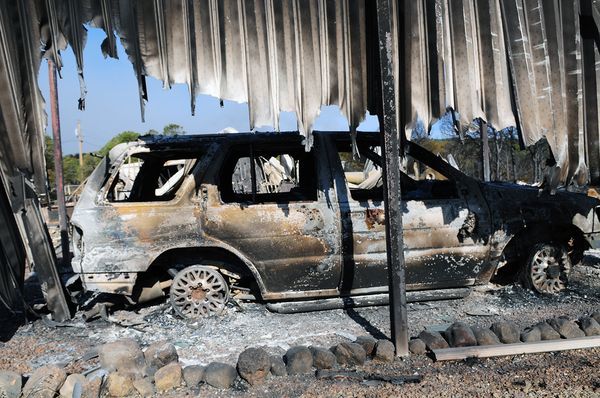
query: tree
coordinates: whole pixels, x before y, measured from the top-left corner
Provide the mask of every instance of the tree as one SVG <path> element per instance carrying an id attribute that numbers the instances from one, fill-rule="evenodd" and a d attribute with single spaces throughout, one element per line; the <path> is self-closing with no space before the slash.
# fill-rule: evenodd
<path id="1" fill-rule="evenodd" d="M 101 156 L 105 156 L 109 153 L 112 148 L 121 143 L 136 141 L 141 134 L 131 131 L 124 131 L 117 135 L 107 142 L 108 143 L 97 152 Z"/>
<path id="2" fill-rule="evenodd" d="M 85 181 L 85 180 L 93 171 L 101 160 L 99 157 L 88 153 L 84 153 L 83 156 L 83 165 L 80 169 L 81 182 Z"/>
<path id="3" fill-rule="evenodd" d="M 80 182 L 79 175 L 79 161 L 78 156 L 74 155 L 68 155 L 63 158 L 63 177 L 65 185 L 79 185 L 81 181 Z"/>
<path id="4" fill-rule="evenodd" d="M 174 123 L 171 123 L 164 126 L 163 131 L 163 135 L 181 135 L 185 134 L 182 126 Z"/>

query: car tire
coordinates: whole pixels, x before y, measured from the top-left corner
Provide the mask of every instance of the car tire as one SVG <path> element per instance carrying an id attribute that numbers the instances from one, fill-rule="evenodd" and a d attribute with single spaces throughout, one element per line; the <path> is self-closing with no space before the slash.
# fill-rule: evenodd
<path id="1" fill-rule="evenodd" d="M 183 269 L 176 274 L 171 285 L 169 301 L 176 314 L 183 318 L 193 319 L 197 319 L 220 314 L 225 308 L 229 299 L 230 290 L 228 284 L 225 279 L 219 271 L 212 267 L 197 265 L 192 265 Z"/>
<path id="2" fill-rule="evenodd" d="M 566 249 L 560 245 L 552 243 L 540 243 L 533 246 L 530 251 L 527 261 L 522 271 L 521 279 L 523 286 L 541 294 L 554 295 L 560 293 L 566 288 L 572 267 L 571 261 Z"/>

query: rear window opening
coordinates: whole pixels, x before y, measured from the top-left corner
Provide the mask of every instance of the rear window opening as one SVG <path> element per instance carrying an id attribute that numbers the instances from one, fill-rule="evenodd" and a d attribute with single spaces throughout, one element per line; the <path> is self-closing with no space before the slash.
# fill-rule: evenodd
<path id="1" fill-rule="evenodd" d="M 256 148 L 252 144 L 250 147 L 236 148 L 232 151 L 223 169 L 220 186 L 221 198 L 226 203 L 236 202 L 249 203 L 276 203 L 300 201 L 317 201 L 316 172 L 315 161 L 312 153 L 301 150 Z"/>
<path id="2" fill-rule="evenodd" d="M 144 154 L 128 156 L 119 168 L 113 179 L 111 187 L 107 195 L 108 202 L 145 202 L 168 201 L 173 199 L 186 176 L 189 175 L 198 159 L 187 157 L 183 158 L 168 156 L 164 157 L 156 156 L 149 156 L 145 152 Z"/>

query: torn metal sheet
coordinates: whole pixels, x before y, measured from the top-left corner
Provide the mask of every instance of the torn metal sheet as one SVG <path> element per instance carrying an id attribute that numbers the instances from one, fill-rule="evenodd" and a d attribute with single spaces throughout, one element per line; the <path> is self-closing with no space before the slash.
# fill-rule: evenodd
<path id="1" fill-rule="evenodd" d="M 57 270 L 57 261 L 47 229 L 40 211 L 39 202 L 35 199 L 27 199 L 25 205 L 25 210 L 22 215 L 27 235 L 29 245 L 32 251 L 35 269 L 39 277 L 49 309 L 52 313 L 54 321 L 62 322 L 71 318 L 70 312 L 61 280 Z"/>
<path id="2" fill-rule="evenodd" d="M 23 241 L 20 238 L 20 233 L 13 214 L 11 206 L 11 198 L 7 195 L 8 191 L 0 170 L 0 221 L 3 226 L 0 230 L 0 309 L 7 309 L 16 312 L 23 312 L 24 308 L 22 293 L 22 287 L 24 278 L 26 257 L 26 253 Z"/>
<path id="3" fill-rule="evenodd" d="M 369 103 L 373 112 L 380 98 L 372 69 L 378 67 L 368 54 L 367 40 L 376 26 L 374 5 L 364 0 L 208 1 L 176 0 L 130 1 L 120 0 L 45 0 L 41 2 L 27 1 L 3 4 L 7 17 L 19 9 L 18 17 L 5 21 L 2 28 L 8 46 L 12 32 L 22 31 L 23 42 L 15 45 L 30 54 L 27 67 L 13 59 L 13 73 L 22 73 L 26 81 L 34 82 L 40 40 L 44 56 L 52 57 L 60 67 L 60 52 L 68 44 L 73 48 L 81 81 L 81 106 L 85 95 L 83 79 L 83 53 L 86 23 L 103 29 L 108 35 L 101 47 L 104 54 L 116 57 L 116 35 L 120 38 L 136 74 L 142 114 L 147 95 L 145 77 L 151 76 L 162 80 L 165 87 L 180 83 L 188 84 L 192 113 L 198 93 L 248 103 L 251 127 L 272 126 L 278 130 L 280 111 L 294 111 L 298 116 L 300 131 L 310 139 L 313 123 L 323 105 L 339 105 L 352 130 L 361 122 Z M 421 0 L 393 3 L 391 46 L 396 64 L 398 102 L 404 126 L 410 131 L 420 121 L 427 128 L 450 107 L 457 111 L 464 127 L 479 116 L 496 129 L 518 125 L 525 143 L 531 144 L 546 136 L 561 170 L 561 181 L 580 185 L 585 182 L 588 167 L 599 177 L 598 131 L 589 124 L 582 134 L 582 125 L 592 103 L 597 104 L 597 89 L 580 90 L 583 59 L 594 59 L 594 45 L 582 45 L 579 26 L 592 28 L 597 36 L 600 17 L 599 0 L 579 0 L 572 2 L 529 0 Z M 42 102 L 30 94 L 33 103 L 11 113 L 30 116 Z M 38 114 L 34 123 L 38 144 L 41 133 Z M 579 18 L 590 17 L 584 25 Z M 30 92 L 38 91 L 33 82 Z"/>
<path id="4" fill-rule="evenodd" d="M 508 68 L 507 56 L 504 38 L 501 10 L 499 0 L 478 0 L 475 4 L 475 8 L 478 27 L 480 73 L 482 77 L 481 92 L 482 109 L 486 122 L 498 129 L 516 125 L 511 101 L 510 78 Z"/>

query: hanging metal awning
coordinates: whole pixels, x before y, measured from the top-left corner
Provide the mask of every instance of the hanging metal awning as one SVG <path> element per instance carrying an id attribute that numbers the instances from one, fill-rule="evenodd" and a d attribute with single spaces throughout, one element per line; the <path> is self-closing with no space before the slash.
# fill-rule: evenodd
<path id="1" fill-rule="evenodd" d="M 180 82 L 189 86 L 192 113 L 198 93 L 250 104 L 250 127 L 269 125 L 278 128 L 280 111 L 294 111 L 298 116 L 300 131 L 310 138 L 311 128 L 322 105 L 339 105 L 352 130 L 361 122 L 368 108 L 374 115 L 381 107 L 378 83 L 376 17 L 375 3 L 363 0 L 216 1 L 170 0 L 137 1 L 121 0 L 25 0 L 16 2 L 3 1 L 0 22 L 4 71 L 0 77 L 0 87 L 11 94 L 2 98 L 6 133 L 0 135 L 8 148 L 24 148 L 11 154 L 17 165 L 42 176 L 42 134 L 45 123 L 37 81 L 40 56 L 53 58 L 60 68 L 60 51 L 70 45 L 74 52 L 81 81 L 80 107 L 85 106 L 84 55 L 86 24 L 104 29 L 107 37 L 100 48 L 107 56 L 116 57 L 116 41 L 120 38 L 137 77 L 142 114 L 148 96 L 145 83 L 147 75 L 163 80 L 165 88 Z M 600 179 L 599 131 L 597 118 L 600 65 L 598 50 L 598 28 L 600 21 L 600 0 L 551 1 L 533 0 L 418 0 L 393 2 L 392 33 L 399 112 L 405 114 L 403 129 L 411 130 L 419 120 L 428 127 L 450 107 L 458 112 L 463 127 L 480 117 L 497 129 L 517 125 L 527 146 L 546 136 L 561 169 L 563 183 L 585 184 L 591 167 L 593 180 Z"/>

